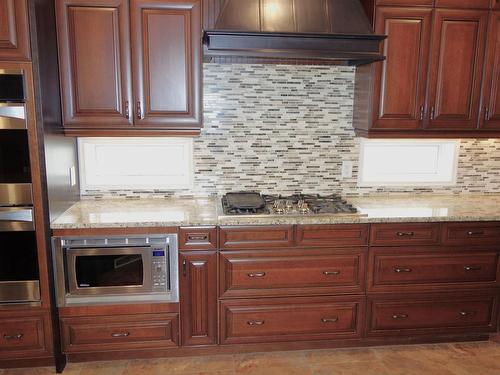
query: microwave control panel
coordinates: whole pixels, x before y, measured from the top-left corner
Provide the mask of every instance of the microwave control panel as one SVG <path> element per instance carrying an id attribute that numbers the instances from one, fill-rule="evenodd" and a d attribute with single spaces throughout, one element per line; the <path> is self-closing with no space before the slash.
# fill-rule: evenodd
<path id="1" fill-rule="evenodd" d="M 164 248 L 159 247 L 157 248 L 153 248 L 152 253 L 152 276 L 153 292 L 164 292 L 170 289 L 168 273 L 168 251 Z"/>

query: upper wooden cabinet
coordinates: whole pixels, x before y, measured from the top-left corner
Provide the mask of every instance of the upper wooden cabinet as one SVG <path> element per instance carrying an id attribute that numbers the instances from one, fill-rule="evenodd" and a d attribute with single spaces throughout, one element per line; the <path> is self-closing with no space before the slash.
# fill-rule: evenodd
<path id="1" fill-rule="evenodd" d="M 432 9 L 381 7 L 377 14 L 375 33 L 389 35 L 384 44 L 384 55 L 388 58 L 383 62 L 376 64 L 376 80 L 373 101 L 374 111 L 373 128 L 390 129 L 421 129 L 425 106 L 425 95 L 429 55 L 428 45 L 430 40 Z"/>
<path id="2" fill-rule="evenodd" d="M 30 53 L 29 30 L 27 6 L 26 0 L 0 0 L 0 60 L 9 61 L 26 61 L 30 60 Z"/>
<path id="3" fill-rule="evenodd" d="M 491 0 L 492 2 L 492 8 L 495 9 L 500 9 L 500 0 Z"/>
<path id="4" fill-rule="evenodd" d="M 58 14 L 59 57 L 60 63 L 64 125 L 68 127 L 81 127 L 98 128 L 132 126 L 131 110 L 132 100 L 128 11 L 128 3 L 122 0 L 58 0 L 57 8 Z"/>
<path id="5" fill-rule="evenodd" d="M 479 104 L 487 27 L 488 21 L 488 13 L 484 11 L 439 9 L 435 12 L 431 54 L 430 78 L 429 87 L 429 121 L 428 128 L 433 129 L 476 129 L 478 124 Z"/>
<path id="6" fill-rule="evenodd" d="M 466 9 L 468 1 L 436 0 L 435 7 L 417 6 L 385 6 L 385 4 L 399 4 L 405 2 L 400 0 L 382 0 L 383 6 L 376 5 L 374 18 L 376 33 L 388 35 L 382 46 L 386 60 L 369 66 L 358 67 L 355 94 L 354 126 L 358 135 L 376 138 L 411 138 L 422 137 L 475 138 L 500 137 L 500 128 L 491 122 L 484 124 L 480 118 L 494 119 L 498 107 L 494 101 L 498 99 L 498 65 L 492 65 L 499 58 L 495 48 L 498 31 L 494 16 L 488 24 L 489 15 L 492 11 L 477 9 Z M 474 8 L 490 8 L 490 2 L 474 1 Z M 483 104 L 481 107 L 481 92 L 483 86 Z M 485 65 L 485 56 L 489 57 Z M 370 3 L 365 0 L 365 7 Z"/>
<path id="7" fill-rule="evenodd" d="M 488 39 L 487 56 L 485 62 L 485 70 L 482 105 L 481 109 L 480 122 L 483 129 L 500 129 L 500 12 L 492 12 L 490 19 L 490 28 L 488 34 Z"/>
<path id="8" fill-rule="evenodd" d="M 376 0 L 376 5 L 386 5 L 395 6 L 393 5 L 402 6 L 433 6 L 434 2 L 434 0 Z"/>
<path id="9" fill-rule="evenodd" d="M 57 0 L 58 39 L 65 132 L 70 135 L 114 136 L 127 135 L 197 134 L 202 124 L 201 77 L 202 73 L 201 58 L 201 4 L 199 0 L 127 0 Z"/>
<path id="10" fill-rule="evenodd" d="M 149 0 L 131 0 L 131 27 L 136 108 L 136 125 L 148 127 L 168 126 L 197 127 L 201 126 L 201 57 L 201 3 L 196 0 L 153 1 Z"/>

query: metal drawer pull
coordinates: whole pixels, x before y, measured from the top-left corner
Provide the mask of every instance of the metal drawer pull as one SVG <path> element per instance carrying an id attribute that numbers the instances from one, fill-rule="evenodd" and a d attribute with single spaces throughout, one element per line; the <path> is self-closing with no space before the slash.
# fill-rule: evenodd
<path id="1" fill-rule="evenodd" d="M 130 119 L 130 106 L 129 101 L 126 101 L 125 106 L 125 115 L 126 119 Z"/>
<path id="2" fill-rule="evenodd" d="M 256 273 L 248 273 L 247 276 L 251 278 L 256 278 L 265 277 L 266 275 L 266 273 L 264 272 L 258 272 Z"/>
<path id="3" fill-rule="evenodd" d="M 3 336 L 4 340 L 20 340 L 25 336 L 22 334 L 18 334 L 16 335 L 5 335 Z"/>
<path id="4" fill-rule="evenodd" d="M 391 317 L 394 319 L 407 319 L 408 317 L 408 315 L 406 314 L 395 314 Z"/>
<path id="5" fill-rule="evenodd" d="M 464 269 L 466 271 L 479 271 L 483 268 L 480 266 L 465 266 Z"/>
<path id="6" fill-rule="evenodd" d="M 413 232 L 397 232 L 397 236 L 400 237 L 411 237 L 415 235 L 415 233 Z"/>
<path id="7" fill-rule="evenodd" d="M 338 317 L 335 317 L 331 318 L 323 318 L 320 320 L 324 323 L 334 323 L 338 322 L 339 318 Z"/>
<path id="8" fill-rule="evenodd" d="M 327 276 L 331 276 L 340 275 L 341 273 L 341 271 L 324 271 L 323 274 Z"/>
<path id="9" fill-rule="evenodd" d="M 248 321 L 247 324 L 251 326 L 260 326 L 264 324 L 266 322 L 263 320 L 250 320 L 252 321 Z"/>
<path id="10" fill-rule="evenodd" d="M 208 239 L 208 235 L 204 234 L 198 235 L 194 235 L 194 234 L 192 235 L 188 235 L 188 241 L 207 241 Z"/>
<path id="11" fill-rule="evenodd" d="M 475 235 L 483 235 L 485 234 L 484 231 L 468 231 L 468 233 L 466 233 L 470 236 Z"/>
<path id="12" fill-rule="evenodd" d="M 111 336 L 115 338 L 126 337 L 130 336 L 130 333 L 128 332 L 121 332 L 117 333 L 112 333 Z"/>
<path id="13" fill-rule="evenodd" d="M 463 317 L 472 316 L 476 315 L 476 312 L 474 311 L 460 311 L 459 314 Z"/>
<path id="14" fill-rule="evenodd" d="M 412 272 L 412 269 L 410 268 L 406 268 L 396 267 L 398 268 L 394 268 L 394 272 L 399 273 L 408 273 Z"/>

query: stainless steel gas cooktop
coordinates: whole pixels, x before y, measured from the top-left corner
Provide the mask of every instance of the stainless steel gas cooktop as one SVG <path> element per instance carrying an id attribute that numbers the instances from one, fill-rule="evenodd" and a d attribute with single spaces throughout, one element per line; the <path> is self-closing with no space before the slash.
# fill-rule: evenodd
<path id="1" fill-rule="evenodd" d="M 296 194 L 287 196 L 277 195 L 264 195 L 254 192 L 242 192 L 238 193 L 229 193 L 223 196 L 221 202 L 224 215 L 232 216 L 241 215 L 270 215 L 287 216 L 318 215 L 358 215 L 357 209 L 339 196 L 337 195 L 327 195 L 327 196 L 307 194 Z"/>

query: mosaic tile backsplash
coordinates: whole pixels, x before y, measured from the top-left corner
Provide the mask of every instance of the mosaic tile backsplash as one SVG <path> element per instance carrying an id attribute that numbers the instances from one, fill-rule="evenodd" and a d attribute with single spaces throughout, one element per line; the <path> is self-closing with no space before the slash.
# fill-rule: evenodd
<path id="1" fill-rule="evenodd" d="M 299 192 L 327 194 L 335 193 L 347 196 L 394 192 L 404 193 L 500 193 L 500 140 L 461 140 L 457 186 L 403 188 L 357 187 L 357 177 L 359 150 L 359 139 L 355 137 L 352 125 L 353 95 L 355 71 L 350 67 L 263 65 L 234 64 L 228 65 L 206 64 L 204 74 L 205 126 L 200 137 L 194 143 L 195 185 L 193 191 L 82 191 L 82 198 L 123 197 L 205 196 L 233 191 L 254 190 L 266 193 L 290 193 Z M 341 175 L 341 165 L 344 160 L 354 161 L 353 178 L 342 180 Z"/>

